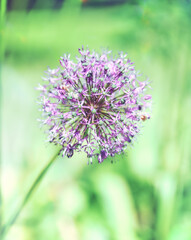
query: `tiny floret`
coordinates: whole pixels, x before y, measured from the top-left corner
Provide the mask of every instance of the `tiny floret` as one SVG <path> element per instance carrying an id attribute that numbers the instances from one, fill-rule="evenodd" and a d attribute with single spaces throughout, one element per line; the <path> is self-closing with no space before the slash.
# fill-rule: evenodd
<path id="1" fill-rule="evenodd" d="M 45 82 L 44 85 L 39 85 L 41 110 L 42 112 L 42 122 L 46 127 L 49 142 L 52 142 L 61 146 L 61 153 L 69 158 L 77 151 L 85 151 L 91 164 L 93 159 L 97 159 L 100 164 L 109 156 L 113 157 L 117 154 L 122 153 L 126 147 L 131 146 L 140 132 L 142 126 L 146 120 L 150 119 L 150 114 L 152 98 L 146 91 L 150 88 L 148 80 L 141 80 L 141 76 L 135 69 L 133 64 L 126 54 L 120 52 L 117 56 L 113 56 L 110 51 L 104 51 L 100 54 L 96 52 L 82 47 L 79 51 L 79 56 L 77 56 L 75 61 L 71 60 L 69 55 L 64 55 L 60 60 L 60 67 L 55 69 L 48 68 L 46 72 L 47 76 L 43 78 Z"/>

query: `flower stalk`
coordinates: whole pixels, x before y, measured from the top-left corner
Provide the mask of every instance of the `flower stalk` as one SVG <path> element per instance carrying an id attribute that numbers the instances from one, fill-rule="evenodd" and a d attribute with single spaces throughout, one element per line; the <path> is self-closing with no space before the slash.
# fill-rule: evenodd
<path id="1" fill-rule="evenodd" d="M 56 159 L 60 152 L 60 151 L 56 153 L 45 166 L 41 171 L 35 180 L 26 194 L 21 204 L 14 214 L 13 215 L 5 225 L 1 228 L 0 233 L 0 239 L 4 239 L 3 238 L 11 227 L 15 222 L 21 213 L 24 207 L 27 203 L 31 197 L 34 193 L 40 183 L 50 167 L 51 167 L 53 163 Z"/>

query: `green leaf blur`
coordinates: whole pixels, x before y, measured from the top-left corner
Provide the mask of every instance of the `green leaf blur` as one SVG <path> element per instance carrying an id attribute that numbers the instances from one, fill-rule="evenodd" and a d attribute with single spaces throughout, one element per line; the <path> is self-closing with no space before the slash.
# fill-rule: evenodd
<path id="1" fill-rule="evenodd" d="M 65 0 L 61 6 L 53 9 L 54 1 L 35 1 L 34 7 L 28 8 L 28 1 L 10 1 L 9 9 L 6 14 L 5 29 L 0 33 L 3 40 L 5 53 L 2 69 L 2 171 L 3 218 L 5 222 L 18 206 L 30 185 L 42 167 L 54 154 L 58 148 L 44 141 L 46 137 L 37 120 L 41 114 L 38 110 L 38 92 L 35 88 L 42 82 L 42 77 L 48 66 L 55 69 L 59 64 L 59 58 L 65 53 L 71 53 L 73 57 L 77 54 L 77 49 L 83 45 L 98 50 L 102 47 L 107 47 L 115 53 L 119 51 L 125 51 L 135 64 L 137 69 L 152 81 L 153 111 L 151 120 L 147 121 L 138 140 L 132 148 L 127 149 L 125 154 L 107 160 L 100 164 L 87 165 L 87 160 L 84 154 L 75 154 L 71 159 L 59 157 L 50 170 L 10 231 L 5 240 L 107 240 L 191 240 L 191 146 L 191 75 L 191 2 L 186 0 L 178 1 L 157 0 L 129 1 L 105 0 L 83 1 Z"/>

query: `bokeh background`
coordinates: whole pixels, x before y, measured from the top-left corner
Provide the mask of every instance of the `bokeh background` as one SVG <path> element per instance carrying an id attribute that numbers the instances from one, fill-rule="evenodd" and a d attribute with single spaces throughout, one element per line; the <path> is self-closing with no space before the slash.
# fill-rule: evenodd
<path id="1" fill-rule="evenodd" d="M 151 120 L 146 122 L 138 142 L 124 154 L 116 157 L 113 165 L 108 159 L 100 165 L 96 163 L 88 166 L 85 154 L 75 154 L 71 159 L 59 157 L 50 170 L 8 234 L 5 240 L 56 240 L 191 240 L 191 90 L 191 1 L 187 0 L 74 0 L 8 0 L 7 5 L 6 20 L 0 36 L 3 41 L 4 60 L 1 66 L 2 94 L 2 160 L 1 169 L 3 218 L 5 222 L 17 208 L 30 185 L 41 169 L 57 150 L 55 146 L 44 142 L 46 137 L 37 120 L 40 116 L 39 107 L 37 103 L 38 93 L 35 88 L 42 82 L 41 78 L 49 65 L 52 69 L 58 66 L 60 56 L 68 52 L 75 56 L 79 47 L 83 45 L 98 51 L 101 47 L 107 47 L 115 53 L 119 51 L 127 52 L 136 67 L 145 77 L 149 77 L 152 83 L 153 107 L 153 112 Z"/>

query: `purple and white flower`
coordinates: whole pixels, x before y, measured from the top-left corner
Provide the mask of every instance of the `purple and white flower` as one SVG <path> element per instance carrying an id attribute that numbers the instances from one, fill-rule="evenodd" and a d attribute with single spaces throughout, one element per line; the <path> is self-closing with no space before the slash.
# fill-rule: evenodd
<path id="1" fill-rule="evenodd" d="M 145 120 L 150 118 L 151 98 L 146 92 L 149 87 L 149 81 L 140 81 L 140 74 L 136 72 L 132 62 L 128 59 L 126 54 L 120 53 L 116 57 L 105 51 L 101 54 L 83 48 L 79 49 L 80 56 L 76 57 L 76 61 L 71 60 L 69 55 L 64 55 L 60 61 L 60 67 L 52 70 L 48 67 L 47 76 L 44 80 L 46 84 L 38 86 L 41 92 L 40 99 L 43 115 L 42 121 L 47 127 L 48 138 L 50 142 L 61 145 L 63 154 L 71 158 L 75 151 L 85 151 L 92 164 L 92 157 L 96 157 L 101 164 L 107 157 L 123 152 L 126 147 L 132 144 L 134 140 L 139 133 L 142 125 Z"/>

